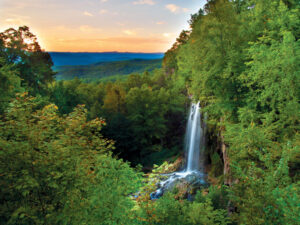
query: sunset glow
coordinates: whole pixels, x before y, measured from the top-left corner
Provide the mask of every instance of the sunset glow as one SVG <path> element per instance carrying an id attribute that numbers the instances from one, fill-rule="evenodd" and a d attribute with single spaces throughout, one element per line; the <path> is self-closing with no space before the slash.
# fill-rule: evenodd
<path id="1" fill-rule="evenodd" d="M 27 25 L 33 33 L 37 35 L 42 48 L 48 51 L 94 52 L 112 51 L 145 52 L 163 52 L 170 48 L 182 29 L 187 29 L 190 15 L 197 12 L 204 4 L 206 0 L 107 0 L 0 0 L 0 26 L 1 32 L 10 27 L 18 28 L 18 26 Z"/>

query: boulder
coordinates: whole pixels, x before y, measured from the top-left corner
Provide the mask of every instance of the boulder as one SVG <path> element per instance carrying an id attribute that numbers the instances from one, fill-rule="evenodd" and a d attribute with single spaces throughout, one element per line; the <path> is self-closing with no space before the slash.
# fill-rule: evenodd
<path id="1" fill-rule="evenodd" d="M 165 192 L 170 191 L 175 192 L 177 197 L 180 198 L 186 198 L 191 199 L 193 195 L 195 195 L 197 191 L 203 187 L 207 187 L 209 185 L 206 180 L 206 175 L 202 173 L 195 171 L 192 171 L 188 172 L 177 172 L 169 174 L 165 174 L 163 179 L 158 183 L 157 184 L 158 189 L 154 192 L 150 194 L 151 199 L 157 199 L 161 197 Z"/>

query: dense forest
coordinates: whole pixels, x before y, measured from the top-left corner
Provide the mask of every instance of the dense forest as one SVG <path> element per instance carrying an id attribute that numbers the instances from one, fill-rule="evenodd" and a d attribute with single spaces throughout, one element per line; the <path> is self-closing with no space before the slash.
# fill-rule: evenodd
<path id="1" fill-rule="evenodd" d="M 85 65 L 75 65 L 55 66 L 53 69 L 57 72 L 56 76 L 56 80 L 71 80 L 76 77 L 87 82 L 99 81 L 100 79 L 105 80 L 109 80 L 113 81 L 119 79 L 127 79 L 123 76 L 129 75 L 135 73 L 142 73 L 145 71 L 151 71 L 162 67 L 162 59 L 143 60 L 145 59 L 131 59 L 133 60 L 128 60 L 109 62 L 101 62 L 93 64 Z"/>
<path id="2" fill-rule="evenodd" d="M 11 28 L 0 33 L 0 224 L 129 224 L 185 225 L 202 224 L 296 225 L 300 223 L 300 190 L 299 175 L 300 159 L 299 138 L 300 56 L 300 3 L 295 0 L 209 0 L 202 10 L 191 16 L 189 23 L 191 29 L 182 31 L 173 46 L 165 54 L 161 68 L 129 75 L 122 79 L 85 82 L 78 79 L 56 81 L 51 56 L 41 48 L 35 35 L 25 26 L 15 29 Z M 188 199 L 184 187 L 177 187 L 155 200 L 150 199 L 150 193 L 154 191 L 161 174 L 178 170 L 184 162 L 183 144 L 187 111 L 191 101 L 200 101 L 202 111 L 207 114 L 206 170 L 209 184 L 200 188 L 193 193 L 193 199 Z"/>
<path id="3" fill-rule="evenodd" d="M 109 62 L 128 61 L 136 59 L 144 60 L 148 60 L 161 59 L 164 57 L 164 53 L 158 53 L 124 52 L 120 52 L 116 51 L 110 52 L 51 52 L 51 51 L 47 53 L 49 53 L 55 66 L 63 66 L 70 65 L 68 66 L 85 65 L 96 64 L 102 62 Z"/>

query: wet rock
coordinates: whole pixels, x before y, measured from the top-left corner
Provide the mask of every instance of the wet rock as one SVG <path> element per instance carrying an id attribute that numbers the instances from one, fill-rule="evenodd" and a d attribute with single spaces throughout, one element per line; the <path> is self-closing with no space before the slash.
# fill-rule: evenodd
<path id="1" fill-rule="evenodd" d="M 151 199 L 157 199 L 161 197 L 164 193 L 168 191 L 172 191 L 175 192 L 177 197 L 180 198 L 190 198 L 191 200 L 192 196 L 190 195 L 195 195 L 197 191 L 203 187 L 207 187 L 209 185 L 206 181 L 206 175 L 202 173 L 196 171 L 193 171 L 189 172 L 180 172 L 169 174 L 165 174 L 164 176 L 164 180 L 163 180 L 157 184 L 158 189 L 150 195 Z"/>

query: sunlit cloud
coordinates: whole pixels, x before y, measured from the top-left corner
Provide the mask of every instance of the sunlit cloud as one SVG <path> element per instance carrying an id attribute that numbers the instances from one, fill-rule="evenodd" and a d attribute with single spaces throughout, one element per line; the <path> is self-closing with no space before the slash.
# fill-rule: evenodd
<path id="1" fill-rule="evenodd" d="M 116 16 L 120 14 L 117 12 L 113 12 L 106 9 L 101 9 L 100 11 L 99 9 L 99 14 L 102 15 L 106 14 L 112 16 Z"/>
<path id="2" fill-rule="evenodd" d="M 162 36 L 166 38 L 176 38 L 178 34 L 176 33 L 166 33 L 168 32 L 162 34 Z"/>
<path id="3" fill-rule="evenodd" d="M 61 25 L 53 27 L 54 30 L 63 31 L 67 29 L 64 25 Z"/>
<path id="4" fill-rule="evenodd" d="M 0 7 L 1 9 L 6 8 L 12 8 L 15 10 L 19 10 L 23 9 L 24 10 L 41 9 L 45 9 L 49 10 L 51 9 L 55 9 L 64 1 L 60 0 L 60 2 L 57 0 L 46 1 L 48 0 L 0 0 Z"/>
<path id="5" fill-rule="evenodd" d="M 10 15 L 13 17 L 9 17 L 5 19 L 1 19 L 0 22 L 0 28 L 1 30 L 5 30 L 11 27 L 16 28 L 18 28 L 20 26 L 25 26 L 23 25 L 30 26 L 31 26 L 30 19 L 31 18 L 26 16 Z"/>
<path id="6" fill-rule="evenodd" d="M 10 6 L 12 6 L 17 9 L 22 9 L 28 6 L 25 2 L 23 2 L 17 1 L 19 2 L 15 1 L 12 1 L 8 3 L 12 5 Z"/>
<path id="7" fill-rule="evenodd" d="M 131 35 L 136 35 L 136 32 L 131 30 L 123 30 L 122 32 L 127 35 L 133 36 Z"/>
<path id="8" fill-rule="evenodd" d="M 85 11 L 84 10 L 83 15 L 91 17 L 93 17 L 93 14 L 89 12 Z"/>
<path id="9" fill-rule="evenodd" d="M 57 51 L 74 51 L 74 46 L 79 47 L 80 51 L 84 52 L 101 51 L 118 51 L 123 52 L 127 51 L 136 52 L 140 52 L 142 47 L 143 52 L 162 52 L 162 49 L 165 50 L 169 47 L 169 41 L 162 38 L 154 38 L 132 37 L 107 37 L 109 38 L 89 39 L 80 39 L 82 38 L 74 39 L 75 38 L 69 39 L 62 39 L 56 42 L 53 46 Z"/>
<path id="10" fill-rule="evenodd" d="M 102 28 L 98 27 L 96 27 L 84 24 L 85 25 L 76 26 L 71 28 L 64 25 L 57 26 L 50 28 L 47 29 L 51 31 L 55 30 L 59 31 L 59 34 L 66 32 L 66 33 L 70 33 L 72 36 L 76 31 L 80 30 L 81 31 L 89 31 L 98 32 L 102 31 Z"/>
<path id="11" fill-rule="evenodd" d="M 181 7 L 174 4 L 169 4 L 164 7 L 170 11 L 170 12 L 175 13 L 179 13 L 183 12 L 185 13 L 189 12 L 189 9 L 185 8 L 181 8 Z"/>
<path id="12" fill-rule="evenodd" d="M 159 38 L 154 38 L 132 37 L 109 37 L 111 38 L 98 39 L 107 42 L 111 42 L 115 43 L 118 42 L 134 44 L 147 44 L 148 42 L 151 43 L 168 43 L 167 41 Z"/>
<path id="13" fill-rule="evenodd" d="M 179 11 L 180 9 L 180 7 L 174 4 L 169 4 L 165 6 L 167 7 L 166 8 L 173 13 L 175 13 Z"/>
<path id="14" fill-rule="evenodd" d="M 167 23 L 164 21 L 159 21 L 155 23 L 158 25 L 163 25 Z"/>
<path id="15" fill-rule="evenodd" d="M 79 37 L 86 33 L 98 35 L 102 33 L 103 33 L 103 29 L 101 29 L 101 28 L 88 25 L 83 25 L 72 27 L 61 25 L 60 26 L 48 27 L 47 30 L 48 30 L 53 34 L 48 36 L 51 38 L 52 37 L 58 39 L 56 40 L 63 39 L 70 39 L 70 37 L 75 38 L 75 39 Z"/>
<path id="16" fill-rule="evenodd" d="M 149 5 L 153 5 L 156 3 L 154 1 L 150 0 L 137 0 L 139 1 L 134 1 L 133 4 L 136 5 L 145 5 L 145 4 Z"/>
<path id="17" fill-rule="evenodd" d="M 7 18 L 9 19 L 5 19 L 5 22 L 8 24 L 13 24 L 20 25 L 24 24 L 24 21 L 20 19 L 16 18 Z"/>
<path id="18" fill-rule="evenodd" d="M 100 32 L 103 30 L 100 28 L 98 28 L 87 25 L 83 25 L 79 27 L 79 29 L 81 32 L 88 33 L 95 33 Z"/>
<path id="19" fill-rule="evenodd" d="M 120 26 L 125 26 L 125 23 L 120 22 L 116 22 L 117 25 Z"/>
<path id="20" fill-rule="evenodd" d="M 5 17 L 0 19 L 0 28 L 3 29 L 7 29 L 10 25 L 10 27 L 14 27 L 26 25 L 28 26 L 30 25 L 31 17 L 17 14 L 10 13 Z M 1 15 L 1 11 L 0 13 Z"/>
<path id="21" fill-rule="evenodd" d="M 11 27 L 18 28 L 19 26 L 26 25 L 30 27 L 31 32 L 38 35 L 40 44 L 49 51 L 108 51 L 112 50 L 141 51 L 159 51 L 161 52 L 170 48 L 182 29 L 186 29 L 184 25 L 188 26 L 189 14 L 196 13 L 199 9 L 207 1 L 201 0 L 188 0 L 184 1 L 174 0 L 163 1 L 155 0 L 91 0 L 86 1 L 76 0 L 0 0 L 0 32 Z M 88 40 L 88 38 L 94 38 L 98 40 Z M 100 39 L 98 38 L 105 38 L 105 40 Z"/>
<path id="22" fill-rule="evenodd" d="M 99 14 L 107 14 L 108 12 L 109 11 L 105 9 L 101 9 L 99 12 Z"/>

